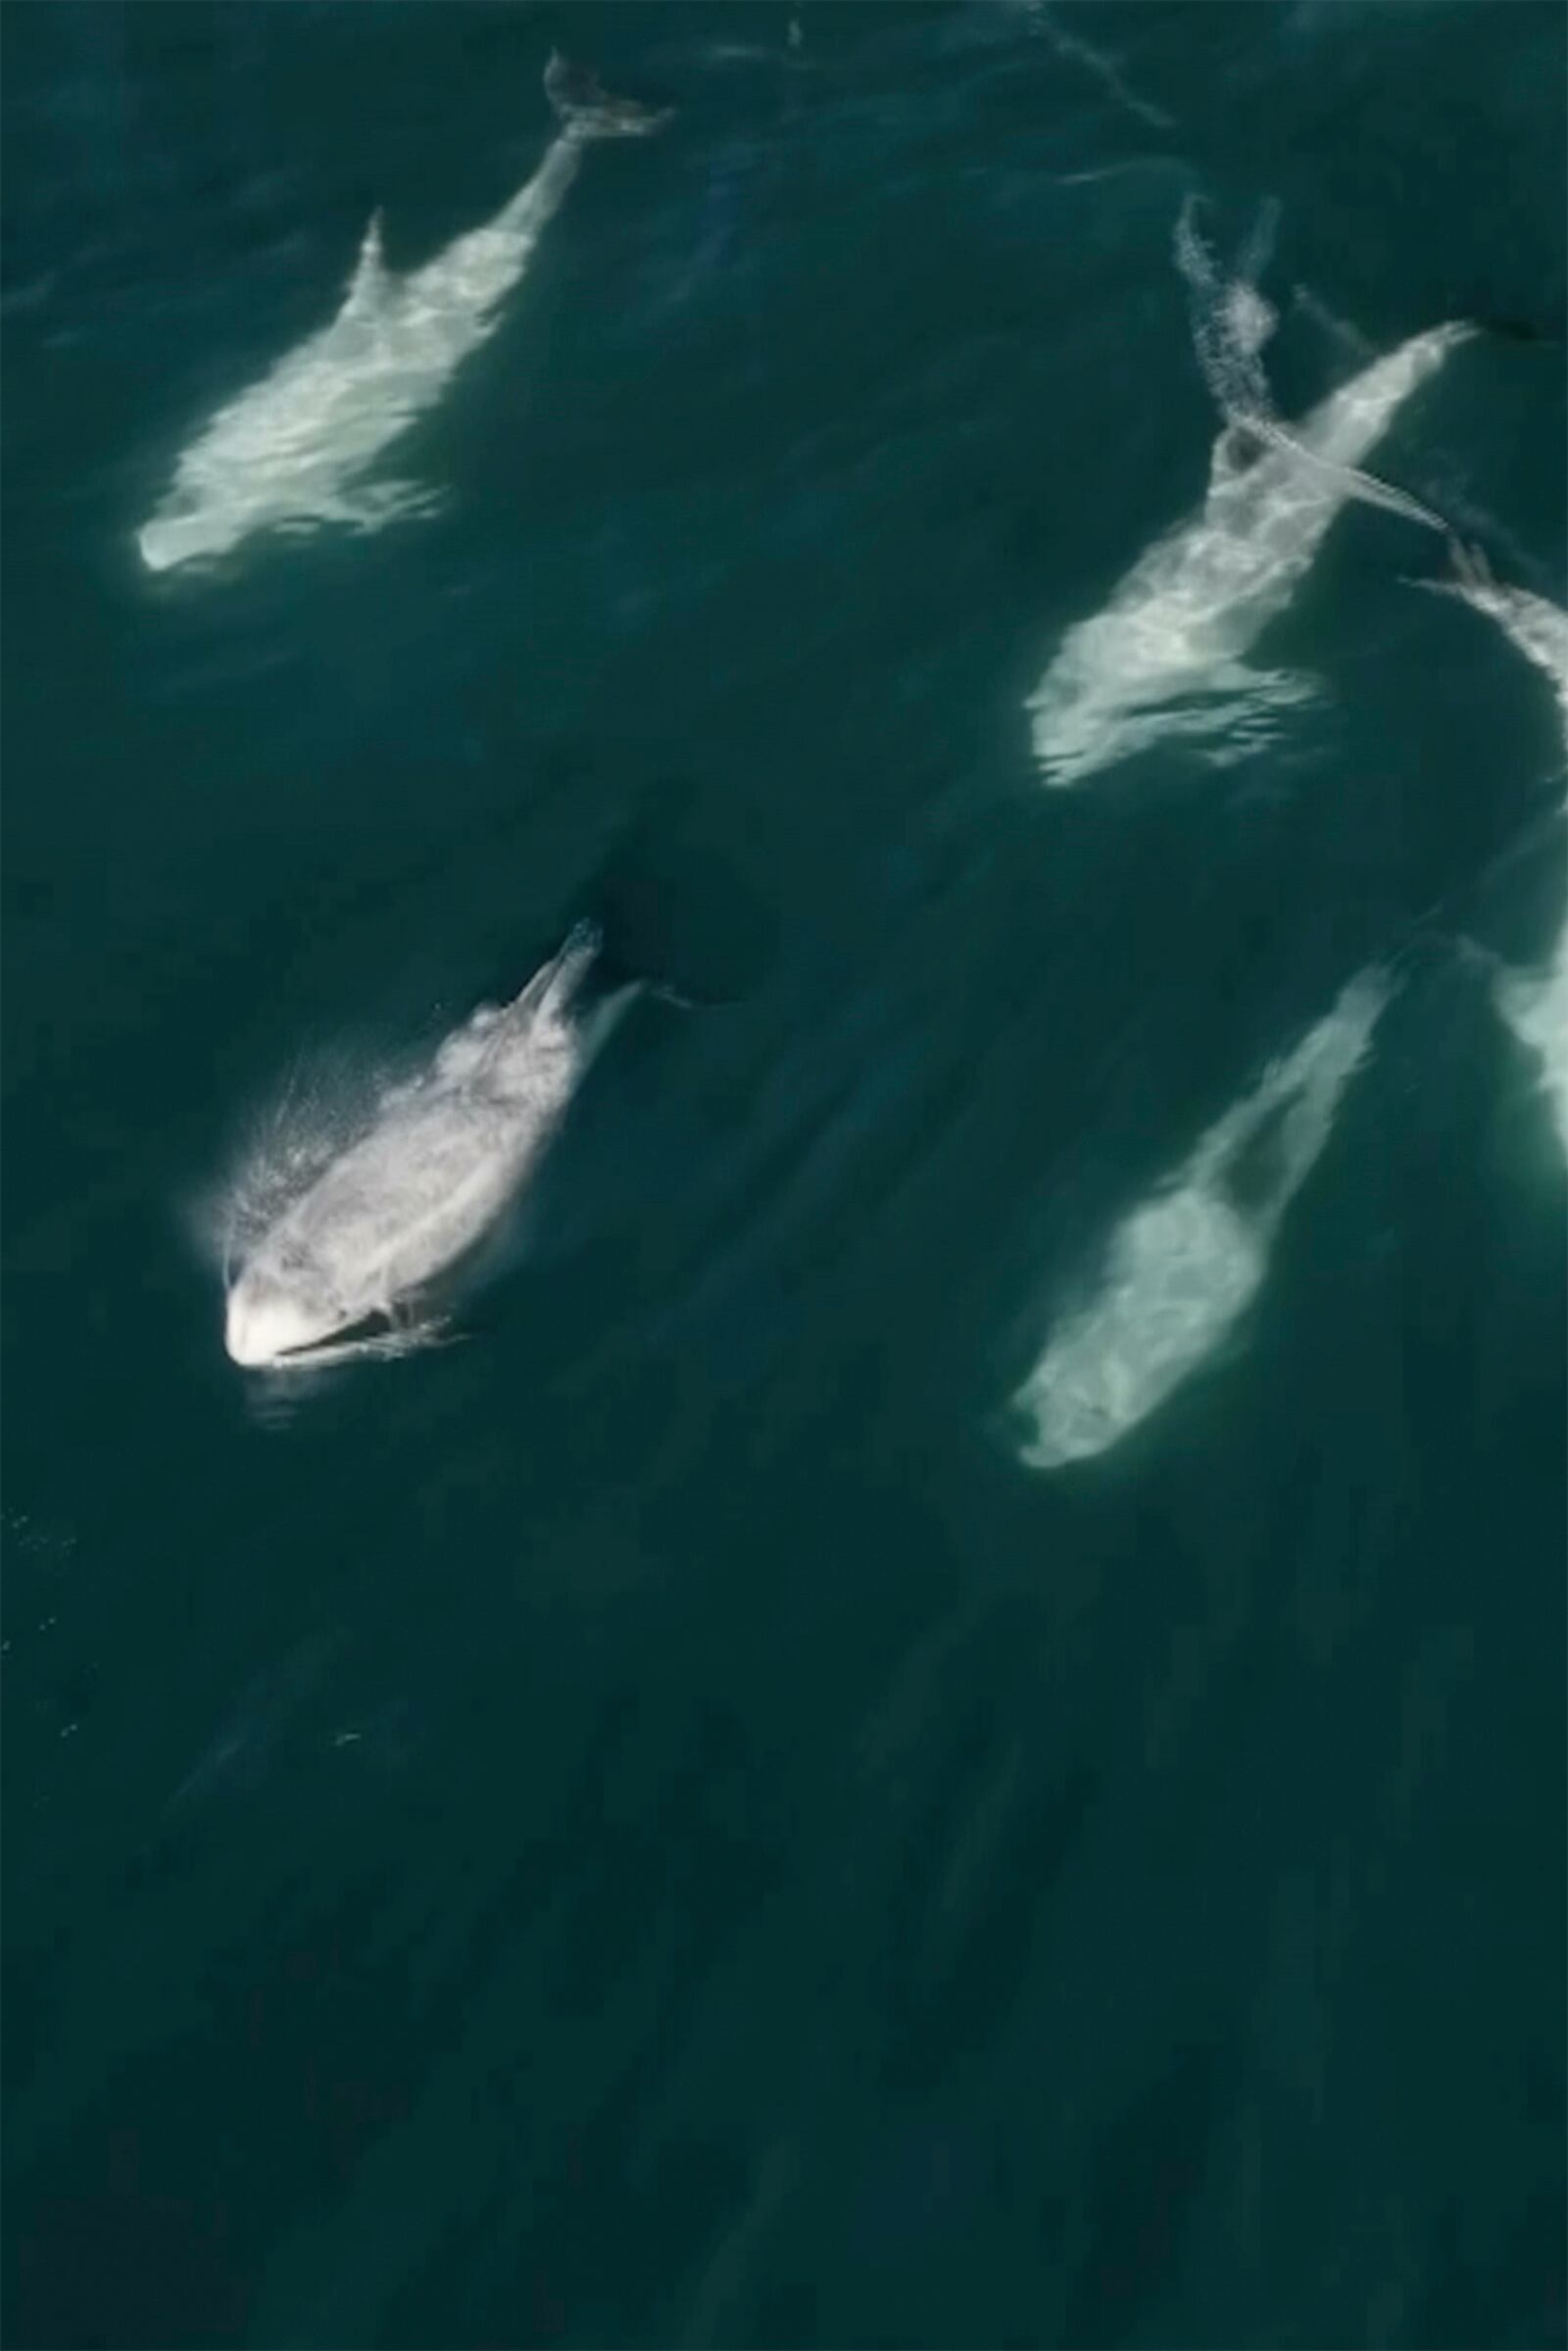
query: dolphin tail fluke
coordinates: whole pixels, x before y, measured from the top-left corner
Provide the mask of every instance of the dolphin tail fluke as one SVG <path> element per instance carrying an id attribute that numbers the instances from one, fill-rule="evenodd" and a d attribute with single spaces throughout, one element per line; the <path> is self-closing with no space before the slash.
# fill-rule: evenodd
<path id="1" fill-rule="evenodd" d="M 592 69 L 570 62 L 557 49 L 551 55 L 544 76 L 544 92 L 564 130 L 580 138 L 599 137 L 643 136 L 659 131 L 672 119 L 673 108 L 656 108 L 606 92 Z"/>
<path id="2" fill-rule="evenodd" d="M 1401 583 L 1475 604 L 1496 595 L 1496 582 L 1484 550 L 1477 544 L 1464 542 L 1451 533 L 1446 539 L 1450 570 L 1442 576 L 1401 575 Z"/>

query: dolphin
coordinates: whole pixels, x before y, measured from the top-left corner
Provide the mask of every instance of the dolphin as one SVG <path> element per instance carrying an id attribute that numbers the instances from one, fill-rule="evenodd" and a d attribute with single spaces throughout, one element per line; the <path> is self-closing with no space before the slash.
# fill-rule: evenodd
<path id="1" fill-rule="evenodd" d="M 136 539 L 142 562 L 154 573 L 221 558 L 259 530 L 342 524 L 365 530 L 433 507 L 434 496 L 412 483 L 366 479 L 389 448 L 438 401 L 460 365 L 492 334 L 505 298 L 523 275 L 539 237 L 566 195 L 590 138 L 648 134 L 662 127 L 669 114 L 605 95 L 592 75 L 555 55 L 545 71 L 545 90 L 562 126 L 532 177 L 488 223 L 458 238 L 421 268 L 398 274 L 385 263 L 380 210 L 371 217 L 345 298 L 333 319 L 277 362 L 264 378 L 222 406 L 178 457 L 172 485 Z"/>
<path id="2" fill-rule="evenodd" d="M 1083 1305 L 1063 1321 L 1013 1399 L 1023 1426 L 1018 1452 L 1027 1465 L 1050 1470 L 1104 1451 L 1144 1421 L 1224 1343 L 1264 1281 L 1276 1233 L 1288 1207 L 1328 1142 L 1341 1097 L 1362 1058 L 1391 992 L 1386 974 L 1375 966 L 1358 974 L 1294 1052 L 1271 1064 L 1253 1090 L 1220 1118 L 1150 1199 L 1130 1212 L 1111 1237 L 1101 1284 Z"/>
<path id="3" fill-rule="evenodd" d="M 1453 542 L 1450 549 L 1455 575 L 1449 580 L 1427 580 L 1416 583 L 1461 599 L 1500 627 L 1516 648 L 1551 684 L 1562 729 L 1564 752 L 1568 756 L 1568 612 L 1544 597 L 1495 578 L 1481 551 Z M 1543 971 L 1518 970 L 1490 955 L 1494 1000 L 1503 1020 L 1538 1063 L 1564 1152 L 1568 1156 L 1568 914 L 1566 910 L 1553 950 Z"/>
<path id="4" fill-rule="evenodd" d="M 244 1367 L 309 1367 L 358 1352 L 397 1352 L 428 1313 L 431 1289 L 492 1232 L 541 1160 L 597 1048 L 635 990 L 623 987 L 585 1011 L 581 990 L 601 947 L 596 927 L 579 923 L 556 955 L 505 1007 L 484 1006 L 441 1045 L 427 1071 L 385 1095 L 368 1130 L 330 1161 L 259 1236 L 226 1288 L 224 1342 L 229 1358 Z"/>
<path id="5" fill-rule="evenodd" d="M 1124 577 L 1102 612 L 1068 629 L 1028 703 L 1036 760 L 1047 785 L 1070 787 L 1136 750 L 1176 735 L 1208 736 L 1217 764 L 1265 735 L 1273 711 L 1310 697 L 1309 681 L 1286 672 L 1254 668 L 1244 659 L 1267 623 L 1285 609 L 1309 568 L 1332 522 L 1348 499 L 1368 495 L 1358 466 L 1412 393 L 1474 329 L 1454 321 L 1419 333 L 1377 360 L 1326 398 L 1301 423 L 1285 431 L 1257 413 L 1228 420 L 1214 447 L 1208 492 L 1201 510 L 1158 540 Z M 1400 502 L 1403 494 L 1392 492 L 1374 503 Z"/>

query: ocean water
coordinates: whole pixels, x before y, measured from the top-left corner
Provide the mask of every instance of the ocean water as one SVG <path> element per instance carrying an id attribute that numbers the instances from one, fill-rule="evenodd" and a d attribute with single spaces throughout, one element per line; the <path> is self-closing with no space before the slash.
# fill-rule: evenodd
<path id="1" fill-rule="evenodd" d="M 1241 448 L 1233 480 L 1173 236 L 1187 204 L 1220 270 L 1279 313 L 1259 357 L 1287 420 L 1445 320 L 1483 319 L 1393 412 L 1364 464 L 1484 549 L 1498 581 L 1560 608 L 1568 590 L 1568 19 L 1553 0 L 506 7 L 13 0 L 4 12 L 4 2336 L 20 2345 L 1543 2345 L 1564 2341 L 1566 1175 L 1562 1133 L 1503 980 L 1547 969 L 1564 916 L 1562 711 L 1496 617 L 1447 595 L 1442 536 L 1344 493 L 1271 611 L 1225 608 L 1225 553 L 1304 529 L 1289 453 Z M 646 991 L 603 1048 L 450 1344 L 318 1375 L 245 1374 L 225 1357 L 220 1234 L 283 1101 L 327 1120 L 528 976 L 608 897 L 618 954 L 689 1001 Z M 516 285 L 382 468 L 428 506 L 243 540 L 215 563 L 150 570 L 136 539 L 207 421 L 332 318 L 376 206 L 392 272 L 419 269 L 506 205 L 551 145 L 541 73 L 555 41 L 676 118 L 655 138 L 592 142 Z M 1091 769 L 1052 775 L 1029 707 L 1061 648 L 1212 489 L 1231 520 L 1094 674 Z"/>

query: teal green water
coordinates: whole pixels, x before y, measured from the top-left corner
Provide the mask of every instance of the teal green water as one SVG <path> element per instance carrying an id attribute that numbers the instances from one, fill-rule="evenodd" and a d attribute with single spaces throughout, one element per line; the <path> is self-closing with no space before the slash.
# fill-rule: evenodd
<path id="1" fill-rule="evenodd" d="M 1479 312 L 1540 332 L 1469 343 L 1393 422 L 1374 462 L 1487 546 L 1499 573 L 1560 604 L 1567 581 L 1568 22 L 1557 5 L 816 6 L 783 8 L 13 4 L 4 12 L 4 2334 L 23 2344 L 1543 2344 L 1564 2341 L 1565 1184 L 1559 1136 L 1469 939 L 1520 968 L 1546 955 L 1562 914 L 1562 730 L 1547 683 L 1478 614 L 1403 584 L 1443 570 L 1439 542 L 1390 514 L 1347 508 L 1265 649 L 1319 689 L 1229 765 L 1172 739 L 1066 793 L 1042 789 L 1023 705 L 1060 638 L 1203 493 L 1215 432 L 1170 238 L 1189 190 L 1228 252 L 1277 197 L 1269 373 L 1287 415 L 1418 329 Z M 291 1068 L 365 1069 L 521 984 L 590 902 L 610 859 L 649 956 L 703 1004 L 643 999 L 599 1057 L 460 1343 L 282 1394 L 226 1361 L 211 1202 Z M 256 540 L 208 576 L 146 573 L 134 542 L 196 427 L 331 315 L 374 204 L 398 269 L 494 214 L 547 147 L 540 71 L 554 39 L 679 113 L 661 138 L 595 146 L 498 324 L 396 460 L 443 503 L 372 535 Z M 1048 1474 L 1019 1461 L 1004 1407 L 1116 1225 L 1376 956 L 1398 985 L 1239 1324 L 1173 1396 L 1100 1458 Z"/>

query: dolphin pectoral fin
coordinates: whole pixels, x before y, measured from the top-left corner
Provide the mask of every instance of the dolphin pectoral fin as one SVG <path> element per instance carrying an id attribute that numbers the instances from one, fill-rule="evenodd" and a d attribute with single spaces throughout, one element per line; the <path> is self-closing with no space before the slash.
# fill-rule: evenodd
<path id="1" fill-rule="evenodd" d="M 1304 671 L 1281 667 L 1260 666 L 1240 657 L 1213 663 L 1190 692 L 1191 707 L 1199 713 L 1293 709 L 1313 699 L 1320 690 L 1318 682 Z"/>
<path id="2" fill-rule="evenodd" d="M 445 492 L 415 481 L 394 481 L 372 483 L 346 493 L 332 503 L 331 517 L 348 527 L 366 532 L 380 528 L 391 522 L 432 515 L 445 504 Z"/>
<path id="3" fill-rule="evenodd" d="M 284 537 L 307 538 L 327 526 L 362 532 L 376 530 L 393 521 L 434 512 L 443 504 L 444 494 L 413 482 L 387 482 L 350 489 L 320 490 L 277 522 L 275 527 Z"/>

